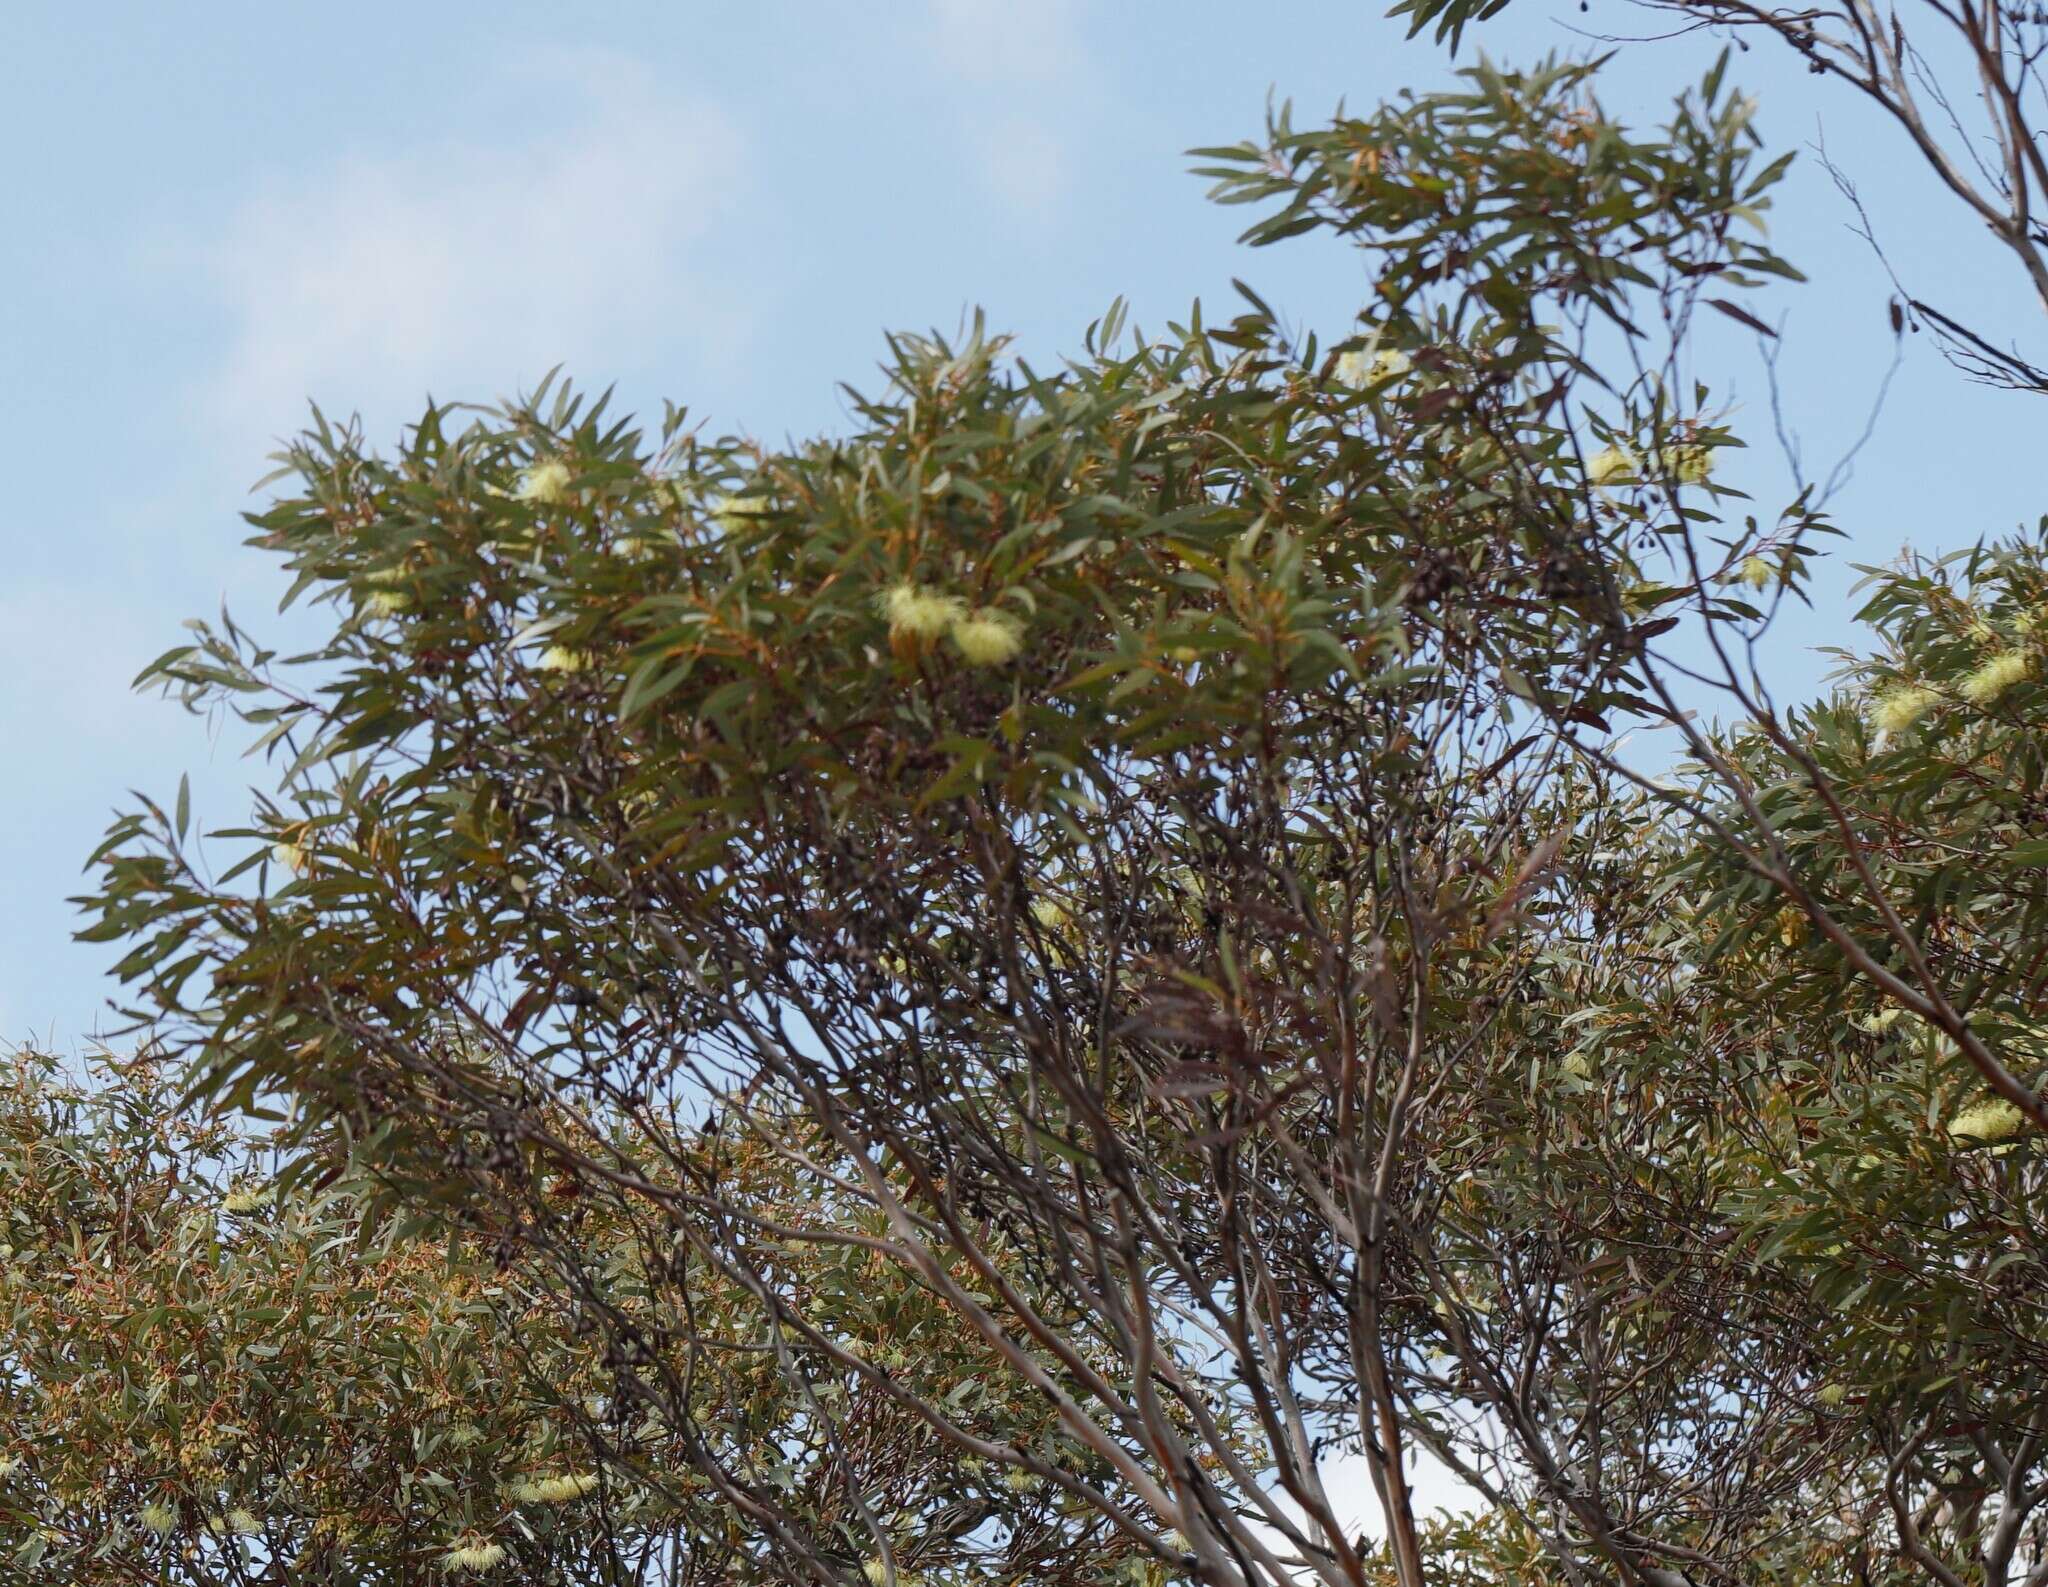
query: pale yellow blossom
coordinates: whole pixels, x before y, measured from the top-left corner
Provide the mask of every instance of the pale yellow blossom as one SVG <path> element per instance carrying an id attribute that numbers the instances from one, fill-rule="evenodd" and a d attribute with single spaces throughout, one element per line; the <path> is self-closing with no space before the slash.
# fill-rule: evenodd
<path id="1" fill-rule="evenodd" d="M 1775 569 L 1762 557 L 1751 555 L 1741 563 L 1737 576 L 1742 582 L 1757 590 L 1765 589 L 1775 579 Z"/>
<path id="2" fill-rule="evenodd" d="M 1637 473 L 1638 461 L 1629 449 L 1619 446 L 1608 446 L 1596 453 L 1587 461 L 1587 476 L 1592 485 L 1604 487 L 1627 481 Z"/>
<path id="3" fill-rule="evenodd" d="M 535 664 L 536 670 L 572 674 L 585 671 L 591 662 L 587 653 L 572 647 L 556 644 L 545 649 Z"/>
<path id="4" fill-rule="evenodd" d="M 1014 659 L 1023 648 L 1023 625 L 1013 614 L 992 608 L 981 608 L 957 620 L 951 625 L 950 636 L 966 660 L 975 666 L 1001 666 Z"/>
<path id="5" fill-rule="evenodd" d="M 508 1492 L 516 1504 L 553 1504 L 569 1502 L 582 1497 L 598 1486 L 598 1477 L 592 1473 L 574 1473 L 562 1475 L 526 1479 L 514 1485 Z"/>
<path id="6" fill-rule="evenodd" d="M 2006 1140 L 2018 1132 L 2026 1122 L 2025 1116 L 2015 1104 L 2002 1098 L 1993 1098 L 1981 1102 L 1959 1112 L 1950 1121 L 1947 1128 L 1949 1136 L 1961 1140 L 1974 1140 L 1987 1143 Z"/>
<path id="7" fill-rule="evenodd" d="M 1341 384 L 1357 389 L 1406 375 L 1412 369 L 1412 361 L 1408 355 L 1395 349 L 1388 348 L 1375 351 L 1353 350 L 1340 354 L 1334 367 L 1334 378 Z"/>
<path id="8" fill-rule="evenodd" d="M 1071 922 L 1071 913 L 1061 901 L 1050 897 L 1039 897 L 1032 902 L 1031 909 L 1032 915 L 1039 925 L 1049 930 L 1061 930 Z"/>
<path id="9" fill-rule="evenodd" d="M 767 515 L 774 509 L 768 499 L 761 496 L 736 496 L 726 495 L 714 506 L 710 515 L 714 521 L 730 529 L 747 520 Z"/>
<path id="10" fill-rule="evenodd" d="M 567 464 L 558 459 L 550 459 L 531 466 L 522 474 L 516 493 L 517 499 L 542 506 L 556 506 L 568 501 L 573 474 Z"/>
<path id="11" fill-rule="evenodd" d="M 177 1528 L 177 1515 L 171 1507 L 160 1502 L 152 1502 L 142 1507 L 139 1516 L 142 1526 L 154 1535 L 160 1537 L 168 1536 Z"/>
<path id="12" fill-rule="evenodd" d="M 892 637 L 935 640 L 965 615 L 965 604 L 961 599 L 913 582 L 906 581 L 894 585 L 881 596 L 880 603 Z"/>
<path id="13" fill-rule="evenodd" d="M 506 1559 L 508 1553 L 500 1543 L 477 1538 L 464 1538 L 443 1559 L 443 1569 L 452 1572 L 481 1574 L 492 1570 Z"/>
<path id="14" fill-rule="evenodd" d="M 1960 685 L 1959 693 L 1972 704 L 1982 706 L 1990 704 L 2008 689 L 2025 679 L 2030 669 L 2028 657 L 2021 650 L 2005 651 L 1985 662 Z"/>
<path id="15" fill-rule="evenodd" d="M 274 1193 L 270 1187 L 240 1186 L 232 1189 L 222 1197 L 222 1209 L 231 1214 L 246 1216 L 259 1210 L 270 1202 Z"/>
<path id="16" fill-rule="evenodd" d="M 1884 734 L 1894 734 L 1908 729 L 1938 703 L 1939 697 L 1934 690 L 1921 686 L 1899 685 L 1879 698 L 1872 712 L 1872 723 Z"/>
<path id="17" fill-rule="evenodd" d="M 1705 482 L 1712 473 L 1714 461 L 1711 450 L 1695 442 L 1664 447 L 1660 453 L 1660 462 L 1664 471 L 1677 481 L 1684 484 L 1696 484 Z"/>

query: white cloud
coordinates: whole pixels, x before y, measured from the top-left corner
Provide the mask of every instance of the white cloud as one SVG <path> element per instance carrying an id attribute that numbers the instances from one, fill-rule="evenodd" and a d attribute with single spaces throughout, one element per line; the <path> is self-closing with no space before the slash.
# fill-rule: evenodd
<path id="1" fill-rule="evenodd" d="M 240 205 L 213 239 L 186 250 L 226 309 L 233 329 L 224 359 L 202 388 L 202 406 L 235 446 L 298 427 L 308 395 L 332 410 L 407 414 L 423 395 L 496 396 L 566 360 L 573 374 L 629 367 L 655 332 L 718 354 L 745 333 L 735 305 L 705 290 L 699 254 L 738 164 L 737 137 L 716 108 L 686 100 L 625 56 L 596 51 L 536 64 L 507 63 L 497 85 L 518 95 L 517 133 L 447 141 L 401 152 L 345 153 L 321 169 L 296 173 Z"/>
<path id="2" fill-rule="evenodd" d="M 1059 133 L 1046 123 L 1026 115 L 1010 115 L 993 124 L 977 127 L 974 139 L 983 174 L 997 197 L 1040 218 L 1051 214 L 1068 188 L 1066 147 Z"/>
<path id="3" fill-rule="evenodd" d="M 939 63 L 956 73 L 984 80 L 1049 82 L 1072 70 L 1079 56 L 1072 0 L 1041 0 L 1024 7 L 1001 0 L 930 0 L 933 48 Z"/>
<path id="4" fill-rule="evenodd" d="M 934 66 L 963 90 L 958 110 L 963 138 L 993 196 L 1042 220 L 1051 217 L 1069 188 L 1070 151 L 1066 131 L 1076 99 L 1085 99 L 1089 62 L 1076 27 L 1076 6 L 1069 0 L 1043 0 L 1026 7 L 995 0 L 929 0 L 927 47 Z"/>

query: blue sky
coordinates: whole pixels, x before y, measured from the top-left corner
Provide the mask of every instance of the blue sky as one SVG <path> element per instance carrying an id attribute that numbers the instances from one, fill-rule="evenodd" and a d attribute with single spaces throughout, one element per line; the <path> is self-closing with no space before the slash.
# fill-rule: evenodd
<path id="1" fill-rule="evenodd" d="M 1034 359 L 1052 359 L 1120 292 L 1152 326 L 1246 277 L 1293 321 L 1341 334 L 1364 279 L 1354 254 L 1315 237 L 1254 254 L 1233 245 L 1244 214 L 1206 206 L 1182 150 L 1255 134 L 1269 88 L 1295 100 L 1299 121 L 1446 80 L 1447 58 L 1361 4 L 987 3 L 484 5 L 19 4 L 0 21 L 0 119 L 10 153 L 11 224 L 0 250 L 4 337 L 0 720 L 13 761 L 0 787 L 0 1036 L 76 1042 L 101 1019 L 107 953 L 69 942 L 80 864 L 129 787 L 168 797 L 189 770 L 200 816 L 231 825 L 254 767 L 230 736 L 125 689 L 134 671 L 223 601 L 261 630 L 283 588 L 238 521 L 273 438 L 297 427 L 309 395 L 391 437 L 425 395 L 486 399 L 529 384 L 554 363 L 644 411 L 669 396 L 726 427 L 774 439 L 843 425 L 838 381 L 870 378 L 886 328 L 952 327 L 977 304 Z M 1874 444 L 1836 506 L 1859 558 L 1963 543 L 2037 513 L 2023 400 L 1969 387 L 1916 344 Z M 1885 280 L 1810 158 L 1780 201 L 1773 238 L 1816 279 L 1773 300 L 1787 316 L 1786 391 L 1813 458 L 1826 460 L 1855 433 L 1889 356 Z M 1799 71 L 1759 52 L 1734 70 L 1763 100 L 1758 126 L 1780 148 L 1826 136 L 1914 281 L 1995 321 L 2037 313 L 1952 209 L 1934 209 L 1900 138 Z M 1589 46 L 1569 28 L 1642 28 L 1626 4 L 1523 0 L 1469 41 L 1508 61 Z M 1768 441 L 1762 373 L 1747 339 L 1729 333 L 1703 348 L 1701 373 L 1731 394 L 1759 447 L 1735 471 L 1774 513 L 1786 473 Z M 1609 107 L 1640 124 L 1711 57 L 1712 43 L 1698 39 L 1630 47 L 1608 73 Z M 1843 576 L 1828 575 L 1819 612 L 1779 638 L 1792 678 L 1818 680 L 1804 647 L 1849 639 Z"/>

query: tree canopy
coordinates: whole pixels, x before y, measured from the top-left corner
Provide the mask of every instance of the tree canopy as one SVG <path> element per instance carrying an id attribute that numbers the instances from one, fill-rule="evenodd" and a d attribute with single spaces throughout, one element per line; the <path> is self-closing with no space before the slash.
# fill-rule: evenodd
<path id="1" fill-rule="evenodd" d="M 1762 233 L 1779 175 L 1721 58 L 1654 132 L 1606 116 L 1593 62 L 1467 68 L 1452 87 L 1302 131 L 1283 110 L 1252 143 L 1195 151 L 1221 202 L 1254 205 L 1250 243 L 1355 247 L 1370 273 L 1360 317 L 1330 340 L 1290 336 L 1251 286 L 1234 316 L 1134 331 L 1114 307 L 1058 370 L 1034 368 L 991 332 L 898 337 L 851 433 L 775 449 L 667 414 L 647 429 L 552 377 L 516 403 L 428 409 L 388 453 L 324 417 L 287 449 L 253 539 L 326 619 L 318 645 L 284 656 L 228 617 L 154 662 L 145 678 L 252 726 L 277 773 L 245 824 L 197 835 L 184 791 L 119 818 L 87 901 L 150 1042 L 145 1097 L 177 1084 L 210 1114 L 263 1111 L 271 1205 L 220 1235 L 194 1170 L 154 1193 L 142 1232 L 50 1113 L 87 1108 L 144 1164 L 227 1147 L 138 1106 L 18 1084 L 9 1210 L 30 1248 L 111 1292 L 105 1316 L 22 1312 L 11 1518 L 25 1542 L 139 1582 L 159 1557 L 289 1571 L 332 1543 L 337 1571 L 544 1570 L 575 1581 L 1321 1583 L 2048 1581 L 2042 1131 L 2042 654 L 2048 530 L 1869 572 L 1871 643 L 1812 704 L 1781 706 L 1754 657 L 1841 528 L 1810 490 L 1761 517 L 1718 466 L 1743 437 L 1715 393 L 1682 376 L 1703 313 L 1760 325 L 1746 294 L 1798 274 Z M 1409 1485 L 1416 1450 L 1466 1479 L 1475 1513 L 1418 1525 Z M 1363 1454 L 1386 1526 L 1355 1532 L 1322 1457 Z M 520 1484 L 586 1483 L 564 1503 L 522 1504 Z M 1646 727 L 1674 759 L 1649 765 L 1623 736 Z M 221 1366 L 181 1383 L 201 1337 Z"/>

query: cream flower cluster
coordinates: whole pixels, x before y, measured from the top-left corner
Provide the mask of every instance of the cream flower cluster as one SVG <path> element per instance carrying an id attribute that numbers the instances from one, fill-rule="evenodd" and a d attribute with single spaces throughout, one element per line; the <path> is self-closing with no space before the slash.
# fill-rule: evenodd
<path id="1" fill-rule="evenodd" d="M 1013 614 L 995 609 L 983 609 L 969 614 L 953 624 L 950 636 L 968 663 L 978 666 L 998 666 L 1006 664 L 1021 652 L 1023 641 L 1023 625 Z"/>
<path id="2" fill-rule="evenodd" d="M 924 640 L 937 639 L 965 615 L 965 603 L 957 596 L 946 595 L 917 584 L 906 582 L 892 587 L 882 597 L 882 608 L 892 636 Z"/>
<path id="3" fill-rule="evenodd" d="M 1687 443 L 1663 448 L 1660 453 L 1660 461 L 1665 472 L 1678 482 L 1684 484 L 1702 484 L 1712 475 L 1714 459 L 1710 449 L 1698 443 Z"/>
<path id="4" fill-rule="evenodd" d="M 246 1216 L 259 1210 L 271 1201 L 273 1193 L 269 1187 L 238 1186 L 229 1190 L 222 1198 L 222 1209 L 231 1214 Z"/>
<path id="5" fill-rule="evenodd" d="M 461 1540 L 443 1559 L 443 1568 L 449 1572 L 479 1574 L 492 1570 L 506 1559 L 508 1553 L 501 1544 L 485 1539 L 471 1537 Z"/>
<path id="6" fill-rule="evenodd" d="M 1937 691 L 1922 686 L 1902 685 L 1889 691 L 1879 698 L 1872 713 L 1873 724 L 1886 735 L 1902 732 L 1909 728 L 1939 702 Z"/>
<path id="7" fill-rule="evenodd" d="M 2015 686 L 2029 679 L 2033 669 L 2032 659 L 2025 650 L 2009 648 L 1984 661 L 1957 686 L 1957 692 L 1965 702 L 1981 709 L 1990 706 Z M 1942 701 L 1938 691 L 1923 685 L 1899 683 L 1875 698 L 1869 720 L 1885 739 L 1906 731 Z"/>
<path id="8" fill-rule="evenodd" d="M 1001 666 L 1014 659 L 1023 649 L 1024 625 L 1014 614 L 995 608 L 969 609 L 962 599 L 907 580 L 886 590 L 879 601 L 893 638 L 928 642 L 947 635 L 969 663 L 976 666 Z"/>
<path id="9" fill-rule="evenodd" d="M 589 654 L 572 647 L 556 644 L 545 649 L 535 664 L 536 670 L 572 674 L 587 670 L 590 664 Z"/>
<path id="10" fill-rule="evenodd" d="M 1662 447 L 1656 455 L 1662 474 L 1681 484 L 1701 484 L 1712 476 L 1715 456 L 1708 446 L 1694 441 Z M 1637 481 L 1641 467 L 1640 458 L 1625 445 L 1610 445 L 1593 454 L 1586 462 L 1589 483 L 1602 488 Z"/>
<path id="11" fill-rule="evenodd" d="M 535 464 L 521 475 L 515 495 L 517 499 L 539 506 L 560 506 L 569 499 L 573 475 L 567 464 L 557 458 Z"/>
<path id="12" fill-rule="evenodd" d="M 597 1487 L 599 1478 L 594 1474 L 585 1472 L 526 1479 L 512 1485 L 507 1491 L 513 1502 L 523 1504 L 559 1504 L 579 1499 Z"/>
<path id="13" fill-rule="evenodd" d="M 1409 373 L 1413 366 L 1410 356 L 1395 349 L 1382 349 L 1369 354 L 1362 350 L 1352 350 L 1339 355 L 1334 368 L 1334 377 L 1339 383 L 1355 389 L 1361 389 L 1385 380 L 1397 379 Z"/>
<path id="14" fill-rule="evenodd" d="M 2025 1123 L 2025 1116 L 2015 1104 L 2002 1098 L 1992 1098 L 1960 1111 L 1948 1122 L 1947 1131 L 1952 1138 L 1987 1143 L 2004 1141 L 2018 1133 Z"/>
<path id="15" fill-rule="evenodd" d="M 734 528 L 750 520 L 770 514 L 773 509 L 769 500 L 761 496 L 736 496 L 726 495 L 714 506 L 710 514 L 713 521 L 727 528 Z"/>
<path id="16" fill-rule="evenodd" d="M 1638 460 L 1627 447 L 1610 445 L 1593 454 L 1587 463 L 1587 479 L 1597 487 L 1606 487 L 1632 480 L 1638 471 Z"/>
<path id="17" fill-rule="evenodd" d="M 1978 667 L 1960 686 L 1959 692 L 1970 703 L 1981 707 L 1991 704 L 2007 690 L 2025 679 L 2030 671 L 2029 659 L 2023 651 L 2011 650 L 1998 654 Z"/>

